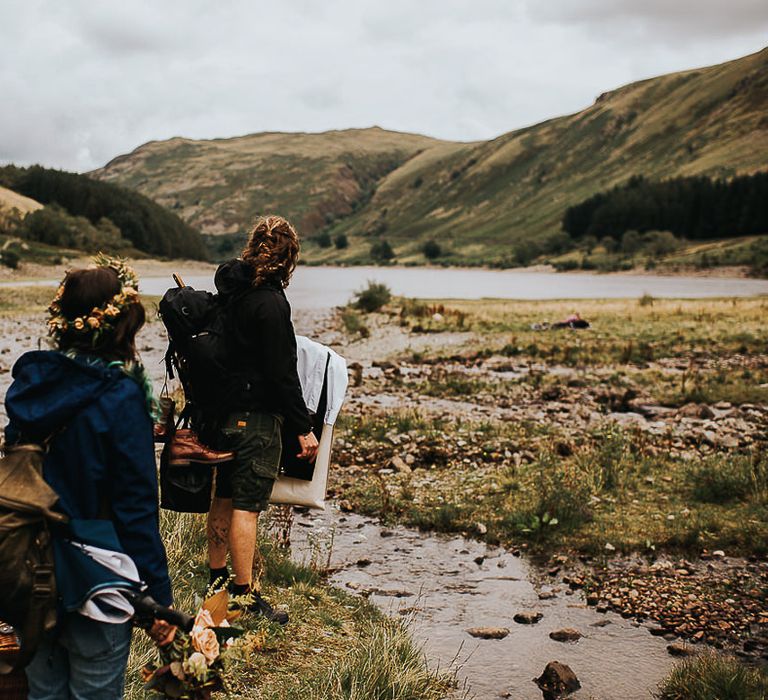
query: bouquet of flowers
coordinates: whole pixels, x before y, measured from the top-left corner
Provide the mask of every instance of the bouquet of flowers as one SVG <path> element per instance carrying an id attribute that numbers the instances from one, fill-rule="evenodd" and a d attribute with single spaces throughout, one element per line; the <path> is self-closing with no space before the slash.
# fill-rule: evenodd
<path id="1" fill-rule="evenodd" d="M 226 591 L 221 591 L 205 601 L 196 616 L 192 630 L 188 633 L 178 629 L 172 642 L 159 648 L 161 662 L 159 666 L 152 664 L 145 667 L 142 673 L 146 689 L 160 694 L 168 698 L 178 698 L 184 700 L 208 700 L 212 692 L 224 689 L 224 679 L 226 665 L 237 653 L 236 641 L 244 632 L 230 625 L 227 616 L 228 595 Z"/>

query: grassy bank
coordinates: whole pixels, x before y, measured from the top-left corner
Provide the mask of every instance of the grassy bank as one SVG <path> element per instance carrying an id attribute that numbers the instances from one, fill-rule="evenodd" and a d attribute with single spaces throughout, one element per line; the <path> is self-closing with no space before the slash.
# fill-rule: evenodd
<path id="1" fill-rule="evenodd" d="M 233 665 L 228 673 L 229 692 L 237 697 L 265 700 L 290 700 L 310 697 L 331 700 L 437 700 L 444 697 L 452 681 L 450 677 L 428 671 L 424 657 L 401 622 L 388 619 L 367 602 L 324 583 L 322 569 L 311 562 L 298 565 L 268 543 L 262 549 L 265 559 L 264 594 L 272 603 L 290 612 L 290 624 L 284 628 L 253 615 L 244 615 L 235 624 L 247 630 L 244 658 Z M 161 529 L 168 553 L 176 606 L 189 611 L 198 608 L 207 580 L 205 562 L 204 522 L 202 516 L 162 512 Z M 156 656 L 147 636 L 136 631 L 129 668 L 126 698 L 137 700 L 145 697 L 139 670 Z"/>
<path id="2" fill-rule="evenodd" d="M 45 311 L 52 300 L 55 291 L 50 287 L 33 287 L 17 287 L 0 289 L 0 316 L 7 318 L 18 317 L 25 315 L 35 316 L 41 319 L 45 318 Z"/>
<path id="3" fill-rule="evenodd" d="M 543 302 L 395 302 L 371 320 L 407 332 L 413 339 L 428 333 L 431 347 L 389 358 L 393 369 L 367 377 L 360 390 L 366 396 L 381 394 L 409 401 L 409 408 L 395 412 L 364 406 L 342 419 L 339 459 L 348 471 L 339 473 L 338 493 L 356 509 L 430 529 L 483 533 L 488 540 L 548 550 L 560 546 L 594 554 L 609 546 L 621 551 L 697 551 L 726 548 L 730 553 L 761 554 L 768 552 L 768 461 L 765 430 L 768 419 L 768 350 L 764 324 L 768 299 L 657 300 L 648 297 L 638 300 Z M 532 324 L 555 321 L 576 310 L 593 324 L 589 330 L 532 330 Z M 442 346 L 442 332 L 466 332 L 464 345 Z M 394 456 L 409 459 L 408 469 L 390 468 Z"/>
<path id="4" fill-rule="evenodd" d="M 451 330 L 473 331 L 482 335 L 474 355 L 495 354 L 553 364 L 604 367 L 617 366 L 620 370 L 665 358 L 695 359 L 709 357 L 724 359 L 735 354 L 758 354 L 767 350 L 764 319 L 768 313 L 768 297 L 692 300 L 655 299 L 647 295 L 637 300 L 559 300 L 536 302 L 487 300 L 475 301 L 453 300 L 441 302 L 404 301 L 394 308 L 400 324 L 417 332 L 439 332 Z M 576 311 L 593 325 L 588 333 L 544 332 L 530 329 L 532 324 L 561 320 Z M 441 355 L 438 349 L 432 356 L 438 359 Z"/>
<path id="5" fill-rule="evenodd" d="M 476 424 L 459 421 L 444 422 L 438 427 L 416 413 L 344 420 L 342 434 L 354 439 L 357 447 L 343 451 L 342 461 L 349 462 L 347 473 L 340 474 L 339 492 L 356 510 L 430 530 L 482 533 L 487 540 L 514 547 L 524 543 L 534 549 L 573 548 L 593 554 L 605 551 L 606 544 L 622 552 L 667 550 L 698 553 L 703 549 L 726 549 L 732 553 L 768 553 L 768 526 L 765 517 L 768 500 L 768 461 L 762 452 L 729 456 L 717 453 L 698 461 L 670 457 L 640 433 L 607 427 L 576 438 L 561 436 L 541 425 Z M 421 460 L 414 463 L 411 472 L 382 471 L 401 450 L 393 446 L 387 436 L 404 435 L 426 437 L 420 444 Z M 369 462 L 370 469 L 356 469 L 357 463 Z M 403 425 L 414 426 L 404 433 Z"/>

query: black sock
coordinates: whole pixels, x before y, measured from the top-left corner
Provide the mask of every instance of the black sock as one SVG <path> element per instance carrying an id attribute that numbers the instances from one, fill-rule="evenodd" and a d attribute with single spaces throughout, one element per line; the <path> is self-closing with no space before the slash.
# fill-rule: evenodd
<path id="1" fill-rule="evenodd" d="M 210 568 L 209 581 L 209 586 L 211 586 L 218 581 L 220 583 L 224 583 L 229 577 L 229 572 L 227 566 L 219 568 Z"/>
<path id="2" fill-rule="evenodd" d="M 233 583 L 231 589 L 232 594 L 235 596 L 242 596 L 250 593 L 251 585 L 249 584 L 239 584 Z"/>

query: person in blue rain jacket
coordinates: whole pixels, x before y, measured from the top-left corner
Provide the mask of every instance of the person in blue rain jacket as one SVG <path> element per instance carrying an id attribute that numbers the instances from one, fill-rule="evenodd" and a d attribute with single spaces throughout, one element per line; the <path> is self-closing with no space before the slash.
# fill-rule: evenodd
<path id="1" fill-rule="evenodd" d="M 145 320 L 145 312 L 138 296 L 138 282 L 132 270 L 120 261 L 101 257 L 95 268 L 71 271 L 66 276 L 50 308 L 48 326 L 58 350 L 29 352 L 20 357 L 13 369 L 13 382 L 6 395 L 6 408 L 9 420 L 5 433 L 7 443 L 50 441 L 43 465 L 43 477 L 59 496 L 58 508 L 73 519 L 110 519 L 124 552 L 132 558 L 151 595 L 164 606 L 173 604 L 164 546 L 159 533 L 157 476 L 152 434 L 152 402 L 150 385 L 136 356 L 135 337 Z M 90 619 L 74 611 L 60 614 L 57 628 L 46 638 L 27 669 L 31 700 L 108 700 L 122 698 L 131 634 L 131 623 L 111 624 Z M 158 621 L 149 634 L 159 643 L 170 640 L 174 629 Z"/>

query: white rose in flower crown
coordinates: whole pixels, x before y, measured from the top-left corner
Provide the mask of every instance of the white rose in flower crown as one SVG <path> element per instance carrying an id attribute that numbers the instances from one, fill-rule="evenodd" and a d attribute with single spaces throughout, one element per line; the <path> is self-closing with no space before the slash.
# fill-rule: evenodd
<path id="1" fill-rule="evenodd" d="M 200 681 L 204 680 L 207 673 L 208 667 L 205 656 L 199 652 L 193 652 L 183 663 L 182 667 L 184 672 L 193 676 Z"/>

